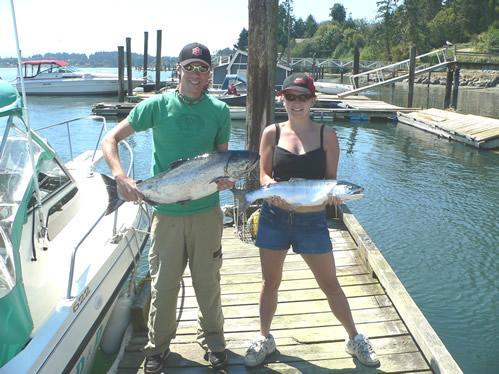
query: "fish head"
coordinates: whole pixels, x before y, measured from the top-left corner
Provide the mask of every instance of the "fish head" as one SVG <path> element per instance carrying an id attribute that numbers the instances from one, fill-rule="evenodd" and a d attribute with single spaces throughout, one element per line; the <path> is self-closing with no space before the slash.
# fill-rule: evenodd
<path id="1" fill-rule="evenodd" d="M 237 179 L 243 175 L 249 174 L 256 165 L 259 159 L 259 156 L 257 152 L 242 150 L 238 150 L 236 151 L 228 151 L 228 156 L 227 163 L 225 169 L 225 173 L 227 177 Z"/>
<path id="2" fill-rule="evenodd" d="M 355 184 L 349 182 L 339 181 L 334 188 L 334 195 L 346 201 L 351 200 L 361 199 L 363 196 L 364 188 Z"/>

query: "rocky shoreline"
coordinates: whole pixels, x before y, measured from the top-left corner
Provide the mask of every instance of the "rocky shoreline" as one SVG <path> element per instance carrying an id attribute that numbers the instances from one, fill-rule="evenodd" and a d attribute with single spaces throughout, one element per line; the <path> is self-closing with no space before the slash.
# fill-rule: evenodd
<path id="1" fill-rule="evenodd" d="M 472 71 L 460 70 L 460 76 L 459 85 L 464 86 L 480 88 L 484 88 L 497 87 L 499 84 L 499 71 Z M 415 83 L 428 85 L 428 83 L 432 85 L 446 85 L 446 72 L 432 72 L 430 77 L 426 74 L 415 77 Z"/>

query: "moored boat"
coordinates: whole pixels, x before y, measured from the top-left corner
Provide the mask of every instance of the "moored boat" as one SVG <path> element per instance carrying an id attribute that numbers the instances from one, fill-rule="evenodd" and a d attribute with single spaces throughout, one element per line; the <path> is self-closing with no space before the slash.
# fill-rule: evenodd
<path id="1" fill-rule="evenodd" d="M 315 83 L 316 90 L 322 93 L 329 94 L 336 94 L 346 92 L 353 90 L 353 86 L 334 82 L 317 80 Z"/>
<path id="2" fill-rule="evenodd" d="M 0 373 L 49 373 L 64 372 L 85 373 L 89 371 L 93 357 L 103 336 L 107 322 L 122 288 L 135 266 L 148 237 L 149 213 L 141 205 L 125 204 L 114 215 L 104 216 L 107 198 L 106 188 L 94 168 L 100 156 L 97 151 L 101 135 L 106 128 L 104 118 L 75 119 L 32 132 L 27 124 L 22 101 L 14 87 L 8 83 L 0 81 L 0 126 L 5 128 L 0 148 L 0 316 Z M 74 158 L 72 153 L 76 148 L 71 139 L 87 137 L 91 132 L 96 134 L 96 142 L 91 149 Z M 69 135 L 69 148 L 59 153 L 39 135 L 57 131 L 57 144 L 64 133 Z M 96 126 L 96 120 L 102 122 L 95 132 L 88 126 Z M 78 124 L 84 126 L 79 132 L 72 127 Z"/>
<path id="3" fill-rule="evenodd" d="M 62 60 L 30 60 L 22 62 L 22 75 L 23 75 L 26 94 L 31 95 L 100 95 L 117 94 L 119 85 L 118 75 L 92 72 L 84 72 Z M 133 87 L 139 86 L 144 81 L 137 79 L 133 79 Z M 17 77 L 15 82 L 18 90 L 21 90 L 20 77 Z"/>

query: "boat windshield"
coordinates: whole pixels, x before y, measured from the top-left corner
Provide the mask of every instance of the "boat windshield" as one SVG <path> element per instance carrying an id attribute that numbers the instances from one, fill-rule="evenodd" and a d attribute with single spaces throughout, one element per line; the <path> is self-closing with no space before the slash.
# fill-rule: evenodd
<path id="1" fill-rule="evenodd" d="M 59 73 L 73 73 L 78 72 L 79 69 L 77 67 L 69 65 L 66 66 L 60 67 L 59 67 L 55 70 L 54 71 L 54 72 Z"/>
<path id="2" fill-rule="evenodd" d="M 57 64 L 51 62 L 47 63 L 43 62 L 44 63 L 26 64 L 23 67 L 23 78 L 32 78 L 40 74 L 46 75 L 44 74 L 63 73 L 74 73 L 79 70 L 74 66 L 69 65 L 61 66 Z"/>
<path id="3" fill-rule="evenodd" d="M 26 192 L 30 185 L 33 173 L 29 151 L 27 134 L 21 131 L 16 126 L 10 126 L 10 130 L 6 139 L 2 139 L 2 145 L 0 149 L 0 298 L 9 293 L 16 283 L 16 279 L 13 242 L 18 242 L 20 238 L 20 231 L 16 225 L 22 225 L 18 218 L 16 221 L 17 214 L 21 206 L 26 207 Z M 42 152 L 42 150 L 35 142 L 32 146 L 36 163 Z"/>

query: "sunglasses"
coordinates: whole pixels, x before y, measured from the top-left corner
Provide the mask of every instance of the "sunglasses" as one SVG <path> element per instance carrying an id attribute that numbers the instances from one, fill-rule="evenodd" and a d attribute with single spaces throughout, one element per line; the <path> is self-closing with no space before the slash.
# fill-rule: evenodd
<path id="1" fill-rule="evenodd" d="M 181 67 L 186 71 L 189 72 L 196 72 L 205 73 L 209 71 L 210 69 L 210 67 L 202 64 L 200 65 L 187 64 L 187 65 Z"/>
<path id="2" fill-rule="evenodd" d="M 285 93 L 284 96 L 287 101 L 293 101 L 298 100 L 301 102 L 305 102 L 312 98 L 314 96 L 307 94 L 297 95 L 289 93 Z"/>

